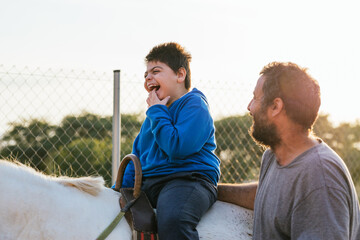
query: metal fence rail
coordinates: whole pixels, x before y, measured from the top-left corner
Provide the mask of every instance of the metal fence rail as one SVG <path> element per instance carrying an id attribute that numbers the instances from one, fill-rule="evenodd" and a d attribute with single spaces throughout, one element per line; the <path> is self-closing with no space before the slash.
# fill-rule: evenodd
<path id="1" fill-rule="evenodd" d="M 131 152 L 132 143 L 138 132 L 145 115 L 147 94 L 143 87 L 143 78 L 135 76 L 122 75 L 118 86 L 114 84 L 112 73 L 105 74 L 87 73 L 82 71 L 48 70 L 8 67 L 0 65 L 0 158 L 12 158 L 26 163 L 46 173 L 72 176 L 99 175 L 104 177 L 108 186 L 112 183 L 112 168 L 113 144 L 121 145 L 120 158 Z M 213 82 L 194 79 L 192 85 L 205 93 L 209 100 L 212 114 L 215 120 L 217 145 L 216 154 L 221 158 L 221 182 L 239 182 L 257 180 L 261 157 L 263 150 L 254 143 L 248 133 L 252 120 L 247 114 L 246 107 L 250 98 L 256 79 L 247 85 L 225 81 Z M 350 170 L 357 188 L 360 192 L 360 122 L 345 123 L 334 127 L 326 116 L 320 116 L 313 131 L 332 147 L 344 159 Z M 121 132 L 119 132 L 119 142 L 113 142 L 113 125 L 121 121 Z M 118 109 L 121 113 L 121 119 L 116 120 L 112 115 Z M 114 88 L 120 88 L 120 96 L 113 96 Z M 114 102 L 120 100 L 120 105 L 115 107 Z"/>

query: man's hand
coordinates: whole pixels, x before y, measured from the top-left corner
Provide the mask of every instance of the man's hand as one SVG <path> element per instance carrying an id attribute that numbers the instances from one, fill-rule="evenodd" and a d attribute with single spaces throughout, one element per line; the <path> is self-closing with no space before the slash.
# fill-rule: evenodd
<path id="1" fill-rule="evenodd" d="M 160 100 L 157 95 L 156 92 L 156 90 L 155 89 L 150 92 L 149 93 L 148 97 L 146 101 L 148 105 L 148 107 L 150 107 L 157 104 L 166 105 L 170 98 L 170 96 L 165 97 L 163 100 Z"/>

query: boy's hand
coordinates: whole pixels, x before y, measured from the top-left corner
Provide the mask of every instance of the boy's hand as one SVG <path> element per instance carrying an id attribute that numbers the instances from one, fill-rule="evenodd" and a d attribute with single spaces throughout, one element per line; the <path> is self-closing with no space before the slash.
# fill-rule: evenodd
<path id="1" fill-rule="evenodd" d="M 154 90 L 150 91 L 148 97 L 146 101 L 148 105 L 148 107 L 150 107 L 157 104 L 166 105 L 170 98 L 170 96 L 165 97 L 163 100 L 160 100 L 157 95 L 156 92 L 155 88 Z"/>

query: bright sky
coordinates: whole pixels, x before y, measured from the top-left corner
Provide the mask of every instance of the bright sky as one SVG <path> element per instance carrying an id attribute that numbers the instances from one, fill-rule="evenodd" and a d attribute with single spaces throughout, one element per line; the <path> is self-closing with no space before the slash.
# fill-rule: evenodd
<path id="1" fill-rule="evenodd" d="M 175 41 L 186 47 L 192 54 L 192 78 L 210 81 L 241 81 L 255 86 L 259 71 L 263 66 L 272 61 L 291 61 L 308 68 L 310 73 L 319 81 L 322 93 L 322 112 L 329 113 L 333 121 L 354 121 L 360 118 L 360 70 L 360 26 L 359 1 L 306 0 L 299 1 L 261 0 L 244 1 L 240 0 L 183 0 L 179 1 L 167 0 L 17 0 L 7 1 L 3 0 L 0 5 L 0 64 L 30 67 L 80 69 L 88 71 L 111 72 L 116 68 L 129 75 L 143 76 L 145 68 L 143 60 L 148 51 L 157 44 L 169 41 Z"/>

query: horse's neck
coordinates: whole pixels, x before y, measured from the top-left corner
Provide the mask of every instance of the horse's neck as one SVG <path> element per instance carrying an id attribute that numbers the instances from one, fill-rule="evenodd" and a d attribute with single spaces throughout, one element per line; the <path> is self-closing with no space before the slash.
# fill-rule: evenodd
<path id="1" fill-rule="evenodd" d="M 79 239 L 78 236 L 82 236 L 81 239 L 89 239 L 94 238 L 109 224 L 119 211 L 118 200 L 119 194 L 110 189 L 103 187 L 98 196 L 93 196 L 87 193 L 82 192 L 75 188 L 62 185 L 58 181 L 31 170 L 4 164 L 1 160 L 0 165 L 0 192 L 5 194 L 1 194 L 0 202 L 0 239 L 6 239 L 6 237 L 1 237 L 2 233 L 8 231 L 9 239 Z M 23 234 L 11 236 L 11 228 L 15 234 Z M 65 232 L 64 229 L 70 229 Z"/>

